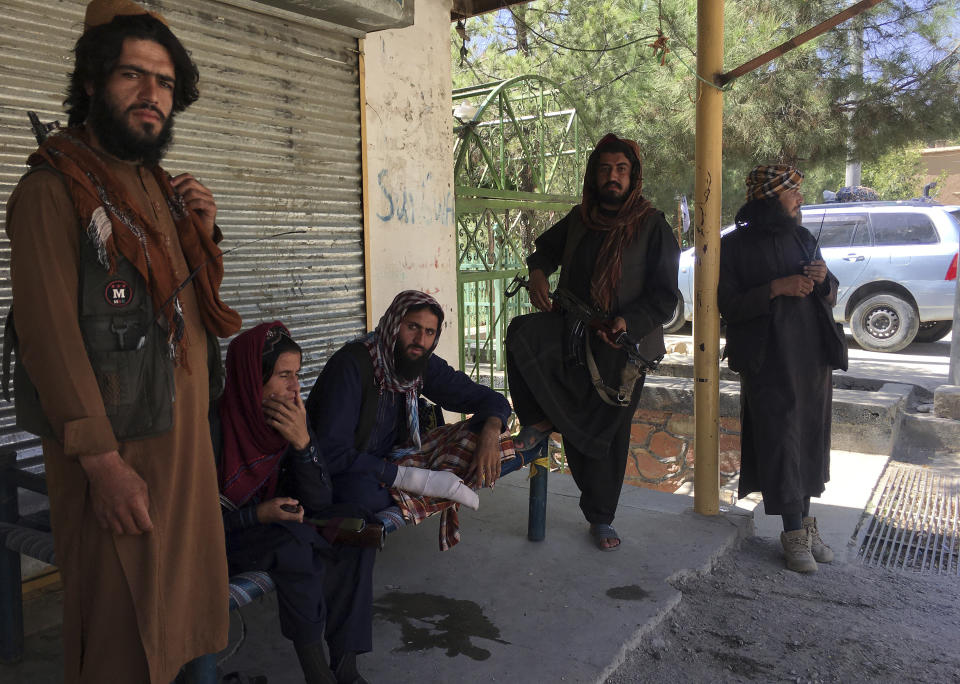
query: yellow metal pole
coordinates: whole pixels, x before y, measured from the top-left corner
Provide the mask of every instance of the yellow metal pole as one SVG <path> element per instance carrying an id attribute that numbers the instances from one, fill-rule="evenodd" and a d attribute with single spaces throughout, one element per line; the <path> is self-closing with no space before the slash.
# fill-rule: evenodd
<path id="1" fill-rule="evenodd" d="M 694 354 L 695 474 L 695 512 L 712 516 L 719 513 L 718 405 L 719 401 L 719 316 L 716 303 L 720 240 L 722 155 L 722 92 L 711 84 L 723 68 L 724 0 L 698 0 L 697 91 L 696 119 L 695 242 L 696 250 L 694 300 Z"/>

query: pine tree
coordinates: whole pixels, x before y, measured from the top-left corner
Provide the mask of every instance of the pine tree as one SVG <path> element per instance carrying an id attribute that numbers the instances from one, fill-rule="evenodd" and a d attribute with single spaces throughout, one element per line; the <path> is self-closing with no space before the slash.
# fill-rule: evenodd
<path id="1" fill-rule="evenodd" d="M 835 190 L 842 181 L 848 134 L 865 169 L 884 154 L 924 140 L 955 139 L 960 132 L 960 36 L 955 35 L 960 11 L 955 0 L 887 0 L 860 16 L 735 81 L 724 95 L 724 215 L 729 219 L 743 200 L 743 178 L 753 164 L 782 161 L 799 165 L 808 175 L 805 191 L 814 202 L 823 189 Z M 468 20 L 469 54 L 459 65 L 460 39 L 453 33 L 454 87 L 494 81 L 524 74 L 538 74 L 559 81 L 580 103 L 600 134 L 609 130 L 638 140 L 644 155 L 644 193 L 671 216 L 676 194 L 692 195 L 694 179 L 696 0 L 617 0 L 577 4 L 568 0 L 539 0 Z M 849 0 L 727 0 L 725 14 L 725 66 L 729 70 L 850 6 Z M 662 31 L 669 53 L 652 48 Z M 863 44 L 861 71 L 856 44 L 861 35 Z"/>

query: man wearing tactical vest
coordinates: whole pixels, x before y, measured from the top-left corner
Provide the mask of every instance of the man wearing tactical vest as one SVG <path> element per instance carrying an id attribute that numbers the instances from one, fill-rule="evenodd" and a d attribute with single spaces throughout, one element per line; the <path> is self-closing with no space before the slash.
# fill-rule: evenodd
<path id="1" fill-rule="evenodd" d="M 532 449 L 555 431 L 562 434 L 567 463 L 581 492 L 580 504 L 596 546 L 605 552 L 617 549 L 621 540 L 612 526 L 624 477 L 633 415 L 650 361 L 664 354 L 662 323 L 670 318 L 678 301 L 677 279 L 679 248 L 665 217 L 642 194 L 642 169 L 638 144 L 609 134 L 600 141 L 588 160 L 583 189 L 583 201 L 535 241 L 536 249 L 528 258 L 530 300 L 540 312 L 514 318 L 507 332 L 507 368 L 513 406 L 522 427 L 514 442 L 518 451 Z M 558 287 L 551 299 L 548 277 L 560 267 Z"/>
<path id="2" fill-rule="evenodd" d="M 31 168 L 8 200 L 6 230 L 11 242 L 18 425 L 42 436 L 57 561 L 64 583 L 63 638 L 66 682 L 170 682 L 185 662 L 226 647 L 228 624 L 227 571 L 216 474 L 207 419 L 211 380 L 219 369 L 219 350 L 211 336 L 227 337 L 240 329 L 240 316 L 221 301 L 218 292 L 223 273 L 213 194 L 188 173 L 171 178 L 158 165 L 171 139 L 173 118 L 197 99 L 197 68 L 164 19 L 127 0 L 94 0 L 88 5 L 67 93 L 69 128 L 49 137 L 27 161 Z M 198 274 L 178 291 L 194 269 Z M 217 352 L 208 362 L 208 346 Z"/>

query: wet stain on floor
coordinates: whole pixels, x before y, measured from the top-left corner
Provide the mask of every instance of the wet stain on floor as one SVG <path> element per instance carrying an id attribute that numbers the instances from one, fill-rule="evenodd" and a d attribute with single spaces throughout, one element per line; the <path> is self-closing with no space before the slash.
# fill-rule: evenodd
<path id="1" fill-rule="evenodd" d="M 625 585 L 627 586 L 614 587 L 606 591 L 606 595 L 611 598 L 619 600 L 629 600 L 633 601 L 645 599 L 651 594 L 637 585 Z"/>
<path id="2" fill-rule="evenodd" d="M 507 645 L 507 641 L 500 639 L 500 630 L 484 615 L 480 606 L 474 602 L 425 593 L 389 592 L 375 603 L 376 616 L 400 626 L 403 645 L 392 650 L 396 652 L 409 652 L 422 651 L 433 648 L 444 649 L 448 657 L 463 655 L 478 661 L 487 660 L 491 655 L 490 651 L 475 644 L 473 639 L 484 639 Z"/>

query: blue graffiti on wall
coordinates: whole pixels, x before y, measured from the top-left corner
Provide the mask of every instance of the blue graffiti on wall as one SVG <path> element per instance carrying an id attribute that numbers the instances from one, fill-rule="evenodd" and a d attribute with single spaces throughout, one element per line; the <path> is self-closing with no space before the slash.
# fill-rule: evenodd
<path id="1" fill-rule="evenodd" d="M 453 223 L 455 211 L 451 192 L 447 190 L 442 199 L 437 200 L 435 195 L 427 192 L 427 186 L 431 178 L 431 173 L 427 173 L 420 185 L 419 192 L 411 192 L 405 188 L 395 189 L 390 187 L 387 179 L 388 169 L 382 169 L 376 177 L 385 201 L 384 213 L 377 212 L 377 217 L 384 222 L 394 221 L 409 224 L 418 223 L 417 208 L 420 207 L 419 223 L 424 224 L 436 223 L 449 226 Z"/>

